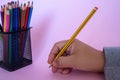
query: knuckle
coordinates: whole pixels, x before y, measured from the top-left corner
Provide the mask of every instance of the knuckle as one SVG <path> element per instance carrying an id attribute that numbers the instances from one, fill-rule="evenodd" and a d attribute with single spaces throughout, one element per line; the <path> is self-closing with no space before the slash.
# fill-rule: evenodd
<path id="1" fill-rule="evenodd" d="M 60 66 L 61 66 L 62 62 L 61 58 L 60 58 L 56 60 L 57 65 Z"/>
<path id="2" fill-rule="evenodd" d="M 59 42 L 56 42 L 54 45 L 54 46 L 58 46 Z"/>

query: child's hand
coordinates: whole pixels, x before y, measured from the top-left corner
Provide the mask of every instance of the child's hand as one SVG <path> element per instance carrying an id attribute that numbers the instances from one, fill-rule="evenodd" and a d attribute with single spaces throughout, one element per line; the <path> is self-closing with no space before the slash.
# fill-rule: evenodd
<path id="1" fill-rule="evenodd" d="M 73 42 L 66 51 L 63 56 L 59 57 L 56 61 L 53 62 L 52 71 L 55 72 L 59 72 L 63 74 L 67 74 L 71 72 L 72 69 L 76 69 L 86 71 L 101 72 L 104 70 L 104 66 L 105 62 L 104 59 L 104 55 L 102 51 L 97 50 L 82 42 L 76 39 L 76 40 L 73 41 Z M 59 52 L 63 47 L 67 41 L 60 41 L 62 42 L 57 42 L 54 46 L 51 51 L 48 59 L 48 63 L 51 64 L 54 59 Z M 66 56 L 67 55 L 69 56 Z"/>

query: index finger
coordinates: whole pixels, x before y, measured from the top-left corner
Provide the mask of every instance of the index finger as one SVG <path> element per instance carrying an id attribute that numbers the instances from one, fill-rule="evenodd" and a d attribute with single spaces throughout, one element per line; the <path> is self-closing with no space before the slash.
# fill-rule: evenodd
<path id="1" fill-rule="evenodd" d="M 65 45 L 66 41 L 62 41 L 55 43 L 55 44 L 51 50 L 51 51 L 48 58 L 48 63 L 51 64 L 59 52 L 63 47 Z"/>

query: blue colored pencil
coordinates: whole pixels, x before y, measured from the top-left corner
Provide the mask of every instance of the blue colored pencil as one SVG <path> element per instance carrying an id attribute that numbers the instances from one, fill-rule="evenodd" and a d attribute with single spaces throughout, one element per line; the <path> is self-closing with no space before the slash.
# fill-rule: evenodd
<path id="1" fill-rule="evenodd" d="M 29 13 L 28 21 L 27 25 L 28 29 L 30 27 L 30 23 L 32 15 L 33 9 L 33 2 L 32 2 Z"/>
<path id="2" fill-rule="evenodd" d="M 18 29 L 18 22 L 19 24 L 18 19 L 18 11 L 17 2 L 15 2 L 15 31 L 19 30 Z M 15 41 L 16 39 L 15 44 L 15 62 L 18 63 L 18 36 L 16 32 L 15 37 Z"/>

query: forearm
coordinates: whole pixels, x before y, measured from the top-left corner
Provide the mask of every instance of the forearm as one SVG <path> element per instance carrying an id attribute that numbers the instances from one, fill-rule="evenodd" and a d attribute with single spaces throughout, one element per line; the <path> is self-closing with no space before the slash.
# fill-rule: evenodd
<path id="1" fill-rule="evenodd" d="M 106 80 L 119 80 L 120 78 L 120 47 L 108 47 L 104 48 L 104 50 L 106 62 L 104 70 L 105 74 Z"/>

